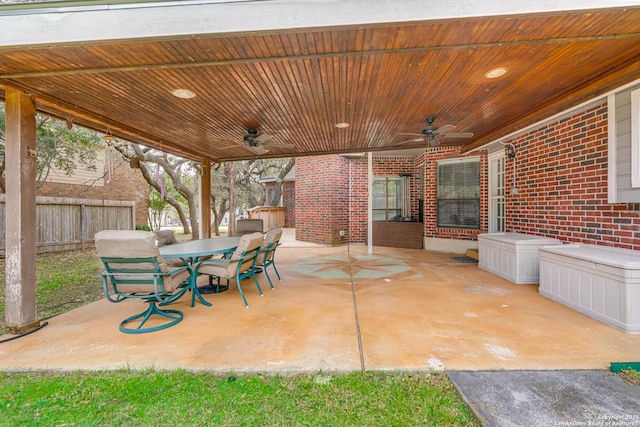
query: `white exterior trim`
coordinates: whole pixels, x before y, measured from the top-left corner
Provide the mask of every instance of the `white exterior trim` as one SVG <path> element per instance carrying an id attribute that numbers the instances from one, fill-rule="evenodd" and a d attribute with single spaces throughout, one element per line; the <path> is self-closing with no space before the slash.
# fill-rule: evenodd
<path id="1" fill-rule="evenodd" d="M 614 7 L 637 6 L 637 0 L 565 0 L 561 1 L 535 0 L 468 0 L 464 2 L 436 2 L 420 0 L 297 0 L 227 1 L 207 1 L 134 3 L 124 4 L 101 4 L 55 7 L 44 3 L 35 8 L 0 8 L 0 46 L 10 46 L 133 39 L 157 37 L 271 31 L 339 26 L 356 26 L 368 24 L 456 19 L 475 17 L 583 10 L 594 10 Z"/>
<path id="2" fill-rule="evenodd" d="M 424 237 L 423 240 L 423 244 L 424 250 L 456 254 L 463 254 L 470 249 L 478 249 L 478 240 L 461 240 L 444 238 Z"/>
<path id="3" fill-rule="evenodd" d="M 640 89 L 637 89 L 631 92 L 631 176 L 632 188 L 640 188 Z"/>
<path id="4" fill-rule="evenodd" d="M 607 96 L 608 120 L 608 180 L 608 203 L 613 204 L 617 202 L 617 149 L 616 126 L 616 117 L 615 94 L 610 94 Z"/>

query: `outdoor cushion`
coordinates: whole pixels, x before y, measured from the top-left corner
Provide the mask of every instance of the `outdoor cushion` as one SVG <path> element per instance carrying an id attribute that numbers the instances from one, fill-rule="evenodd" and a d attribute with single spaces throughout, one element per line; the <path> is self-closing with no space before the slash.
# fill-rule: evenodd
<path id="1" fill-rule="evenodd" d="M 241 219 L 236 222 L 235 236 L 241 236 L 252 233 L 257 232 L 263 233 L 263 219 Z"/>
<path id="2" fill-rule="evenodd" d="M 256 262 L 257 265 L 262 265 L 274 256 L 273 255 L 275 248 L 273 245 L 277 245 L 282 236 L 282 228 L 276 228 L 271 230 L 266 234 L 261 247 L 261 251 Z M 270 251 L 266 251 L 270 244 L 272 246 Z"/>
<path id="3" fill-rule="evenodd" d="M 158 247 L 161 247 L 177 243 L 173 230 L 160 230 L 155 232 L 158 244 Z"/>
<path id="4" fill-rule="evenodd" d="M 209 263 L 205 262 L 200 265 L 198 269 L 199 274 L 203 274 L 226 278 L 232 278 L 236 275 L 238 263 L 244 252 L 252 250 L 261 246 L 263 239 L 262 233 L 254 233 L 243 235 L 241 238 L 236 249 L 229 260 L 221 260 Z M 252 261 L 248 262 L 244 262 L 240 268 L 240 274 L 248 270 L 252 267 L 253 263 Z"/>
<path id="5" fill-rule="evenodd" d="M 95 238 L 96 249 L 99 257 L 104 258 L 155 258 L 161 272 L 168 272 L 173 270 L 159 254 L 159 250 L 156 244 L 156 235 L 152 232 L 137 230 L 105 230 L 96 233 Z M 174 274 L 162 275 L 166 292 L 173 292 L 177 286 L 189 278 L 190 272 L 186 270 L 182 270 Z M 154 285 L 119 284 L 118 291 L 125 293 L 139 293 L 154 292 Z M 110 265 L 115 268 L 134 268 L 142 270 L 154 269 L 154 263 L 121 264 L 113 263 Z M 135 275 L 118 275 L 120 279 L 151 278 L 154 276 Z"/>
<path id="6" fill-rule="evenodd" d="M 213 276 L 220 278 L 235 279 L 238 289 L 247 308 L 249 306 L 240 283 L 242 279 L 252 276 L 261 296 L 263 294 L 256 276 L 256 272 L 254 267 L 257 254 L 263 241 L 263 237 L 262 233 L 257 232 L 242 236 L 235 251 L 230 258 L 224 259 L 213 259 L 207 260 L 194 264 L 193 269 L 196 276 L 203 274 Z"/>
<path id="7" fill-rule="evenodd" d="M 160 249 L 160 247 L 166 246 L 178 243 L 172 230 L 160 230 L 155 232 L 156 237 L 157 241 L 157 245 Z M 182 259 L 178 258 L 165 258 L 166 264 L 171 267 L 180 267 L 186 265 Z"/>

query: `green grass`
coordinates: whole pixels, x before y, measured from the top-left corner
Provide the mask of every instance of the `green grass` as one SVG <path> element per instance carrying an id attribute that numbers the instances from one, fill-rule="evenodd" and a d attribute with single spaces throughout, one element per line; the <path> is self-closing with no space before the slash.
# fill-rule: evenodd
<path id="1" fill-rule="evenodd" d="M 619 375 L 626 381 L 630 383 L 640 387 L 640 372 L 632 369 L 626 369 L 621 371 Z"/>
<path id="2" fill-rule="evenodd" d="M 103 297 L 102 286 L 100 276 L 101 266 L 94 249 L 81 250 L 37 255 L 36 264 L 36 315 L 39 320 L 43 320 L 55 315 L 68 311 Z M 5 261 L 3 258 L 0 262 L 0 335 L 5 333 L 4 297 L 5 279 Z"/>
<path id="3" fill-rule="evenodd" d="M 180 370 L 167 372 L 127 370 L 108 372 L 38 373 L 0 373 L 0 425 L 62 426 L 299 426 L 480 426 L 451 386 L 444 374 L 424 374 L 416 375 L 389 373 L 352 374 L 336 376 L 323 375 L 271 376 L 258 375 L 221 377 L 206 373 L 192 373 Z"/>

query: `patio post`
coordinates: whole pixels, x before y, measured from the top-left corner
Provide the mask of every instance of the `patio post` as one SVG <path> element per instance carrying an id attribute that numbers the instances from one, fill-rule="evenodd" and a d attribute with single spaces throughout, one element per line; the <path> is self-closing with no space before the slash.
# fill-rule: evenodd
<path id="1" fill-rule="evenodd" d="M 373 174 L 373 162 L 372 158 L 373 154 L 372 152 L 368 152 L 367 163 L 367 176 L 368 188 L 367 211 L 367 241 L 368 255 L 373 253 L 372 245 L 373 237 L 373 221 L 372 208 L 373 200 L 372 196 L 373 192 L 373 183 L 374 179 Z"/>
<path id="2" fill-rule="evenodd" d="M 7 88 L 5 93 L 6 111 L 6 203 L 5 208 L 6 260 L 5 312 L 7 329 L 10 333 L 19 334 L 40 324 L 36 319 L 36 180 L 36 111 L 34 103 L 28 94 Z"/>
<path id="3" fill-rule="evenodd" d="M 206 159 L 201 162 L 200 187 L 200 234 L 201 238 L 211 238 L 211 165 L 209 160 Z"/>

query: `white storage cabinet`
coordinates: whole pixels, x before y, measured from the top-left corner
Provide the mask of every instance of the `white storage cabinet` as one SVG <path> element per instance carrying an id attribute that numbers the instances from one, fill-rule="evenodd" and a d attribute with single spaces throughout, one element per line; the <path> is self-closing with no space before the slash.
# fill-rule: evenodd
<path id="1" fill-rule="evenodd" d="M 479 234 L 478 238 L 479 250 L 479 261 L 478 266 L 482 269 L 486 270 L 517 284 L 539 284 L 539 270 L 538 249 L 543 246 L 550 245 L 561 245 L 560 240 L 521 233 L 504 232 L 498 233 Z"/>
<path id="2" fill-rule="evenodd" d="M 585 314 L 622 331 L 635 334 L 640 333 L 640 252 L 627 249 L 581 244 L 572 244 L 563 246 L 545 247 L 540 249 L 540 282 L 539 293 Z"/>

